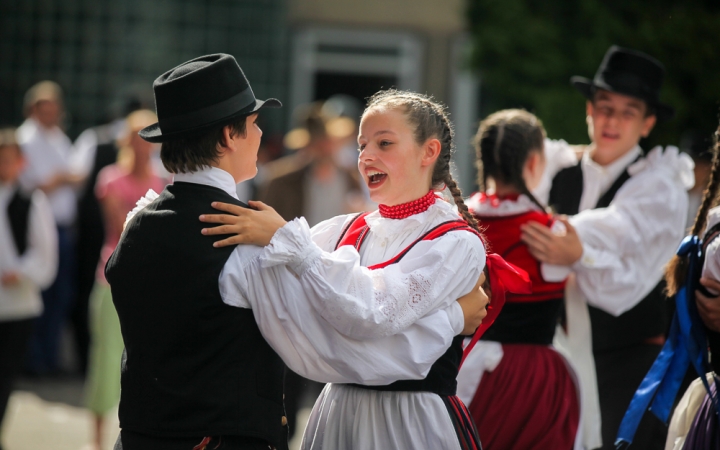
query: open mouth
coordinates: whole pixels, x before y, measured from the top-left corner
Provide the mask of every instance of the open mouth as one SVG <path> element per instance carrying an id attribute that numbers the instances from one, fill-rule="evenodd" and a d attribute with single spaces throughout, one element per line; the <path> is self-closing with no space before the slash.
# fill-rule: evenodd
<path id="1" fill-rule="evenodd" d="M 381 172 L 373 171 L 367 173 L 368 178 L 369 182 L 369 186 L 373 186 L 378 185 L 387 178 L 387 174 Z"/>
<path id="2" fill-rule="evenodd" d="M 606 139 L 619 139 L 620 135 L 615 133 L 603 132 L 602 136 Z"/>

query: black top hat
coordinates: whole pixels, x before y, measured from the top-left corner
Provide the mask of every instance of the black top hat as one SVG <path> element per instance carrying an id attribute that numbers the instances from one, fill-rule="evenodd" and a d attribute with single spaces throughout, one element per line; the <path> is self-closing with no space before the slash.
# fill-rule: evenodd
<path id="1" fill-rule="evenodd" d="M 138 133 L 142 138 L 150 142 L 160 142 L 197 135 L 219 125 L 229 123 L 234 119 L 252 114 L 264 107 L 278 108 L 282 105 L 277 99 L 257 100 L 244 74 L 233 56 L 226 54 L 214 54 L 200 57 L 182 64 L 168 71 L 156 79 L 153 84 L 158 122 L 143 129 Z"/>
<path id="2" fill-rule="evenodd" d="M 578 76 L 571 77 L 571 82 L 587 99 L 592 99 L 596 89 L 600 89 L 630 96 L 641 99 L 655 110 L 658 121 L 670 120 L 674 115 L 674 108 L 659 102 L 659 94 L 665 74 L 664 66 L 657 60 L 648 55 L 638 51 L 627 49 L 617 46 L 612 46 L 607 52 L 593 80 Z"/>

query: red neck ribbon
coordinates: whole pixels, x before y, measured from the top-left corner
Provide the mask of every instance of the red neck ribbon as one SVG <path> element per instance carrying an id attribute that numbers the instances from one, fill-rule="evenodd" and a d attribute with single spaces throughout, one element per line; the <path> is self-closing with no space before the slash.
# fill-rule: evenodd
<path id="1" fill-rule="evenodd" d="M 474 334 L 469 344 L 465 347 L 460 365 L 462 364 L 467 356 L 483 334 L 493 323 L 499 314 L 505 302 L 505 296 L 507 292 L 518 294 L 530 294 L 532 291 L 532 284 L 526 271 L 504 260 L 500 255 L 493 253 L 488 253 L 486 257 L 486 265 L 488 272 L 490 281 L 491 293 L 490 303 L 487 308 L 488 313 Z"/>

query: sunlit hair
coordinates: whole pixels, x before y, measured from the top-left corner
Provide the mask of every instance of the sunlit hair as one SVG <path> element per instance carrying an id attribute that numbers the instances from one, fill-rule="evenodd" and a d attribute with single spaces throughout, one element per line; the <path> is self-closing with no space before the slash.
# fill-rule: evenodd
<path id="1" fill-rule="evenodd" d="M 16 129 L 11 127 L 0 128 L 0 148 L 5 147 L 16 147 L 19 151 L 19 145 L 17 141 L 16 133 Z"/>
<path id="2" fill-rule="evenodd" d="M 429 138 L 437 138 L 441 144 L 441 151 L 433 169 L 431 184 L 432 189 L 441 190 L 445 185 L 452 195 L 455 203 L 464 220 L 475 229 L 480 231 L 477 220 L 470 213 L 463 200 L 461 191 L 451 173 L 451 157 L 455 150 L 454 137 L 454 131 L 445 107 L 427 96 L 412 92 L 391 89 L 378 92 L 369 98 L 364 115 L 373 110 L 396 109 L 402 111 L 413 130 L 416 143 L 422 146 Z"/>
<path id="3" fill-rule="evenodd" d="M 536 116 L 524 110 L 516 109 L 506 109 L 492 114 L 481 122 L 474 142 L 476 151 L 478 174 L 478 184 L 481 190 L 485 191 L 488 178 L 510 185 L 526 196 L 542 210 L 547 209 L 530 192 L 523 177 L 523 170 L 525 163 L 532 152 L 542 152 L 544 147 L 545 131 L 541 122 Z"/>
<path id="4" fill-rule="evenodd" d="M 39 102 L 44 100 L 49 101 L 54 101 L 62 103 L 63 95 L 62 88 L 56 82 L 47 80 L 36 83 L 36 84 L 29 88 L 24 97 L 23 102 L 23 108 L 26 115 L 29 115 L 32 107 Z"/>
<path id="5" fill-rule="evenodd" d="M 133 112 L 128 115 L 123 133 L 117 141 L 118 151 L 117 164 L 129 171 L 133 164 L 134 158 L 134 152 L 131 146 L 131 142 L 132 136 L 144 128 L 158 121 L 157 115 L 152 111 L 145 109 L 141 109 Z"/>
<path id="6" fill-rule="evenodd" d="M 693 235 L 698 236 L 702 233 L 706 226 L 708 211 L 718 204 L 718 191 L 720 187 L 720 145 L 720 125 L 715 134 L 715 141 L 712 150 L 712 167 L 708 183 L 703 195 L 703 199 L 690 232 Z M 688 258 L 675 255 L 668 264 L 665 271 L 665 277 L 667 284 L 667 292 L 668 296 L 672 296 L 676 294 L 686 279 L 688 267 Z"/>

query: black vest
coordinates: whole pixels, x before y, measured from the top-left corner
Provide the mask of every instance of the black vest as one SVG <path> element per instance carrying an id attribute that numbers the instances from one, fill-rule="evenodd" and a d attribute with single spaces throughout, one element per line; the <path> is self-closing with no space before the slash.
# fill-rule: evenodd
<path id="1" fill-rule="evenodd" d="M 650 293 L 633 308 L 617 317 L 590 305 L 589 312 L 591 321 L 593 345 L 594 352 L 598 352 L 627 347 L 641 343 L 647 339 L 661 335 L 666 332 L 669 320 L 665 303 L 666 298 L 663 294 L 664 283 L 662 280 Z M 580 162 L 577 165 L 564 169 L 557 174 L 553 180 L 549 201 L 550 206 L 559 214 L 576 215 L 579 211 L 579 207 L 583 190 L 583 175 Z M 608 207 L 618 191 L 630 177 L 629 173 L 625 170 L 598 201 L 596 208 Z"/>
<path id="2" fill-rule="evenodd" d="M 218 212 L 210 207 L 212 200 L 246 206 L 221 190 L 203 185 L 179 182 L 166 187 L 158 199 L 138 213 L 129 223 L 105 269 L 119 317 L 126 350 L 122 363 L 121 398 L 119 414 L 121 428 L 155 436 L 177 437 L 238 435 L 263 439 L 280 449 L 287 449 L 287 430 L 284 425 L 283 388 L 284 364 L 263 338 L 255 322 L 252 310 L 228 306 L 223 303 L 218 286 L 219 275 L 235 247 L 212 248 L 218 236 L 203 236 L 200 231 L 205 225 L 197 219 L 200 214 Z"/>
<path id="3" fill-rule="evenodd" d="M 29 216 L 31 205 L 31 196 L 23 193 L 17 188 L 7 207 L 7 216 L 9 220 L 12 236 L 18 255 L 23 255 L 27 248 L 27 240 Z"/>

